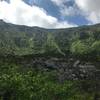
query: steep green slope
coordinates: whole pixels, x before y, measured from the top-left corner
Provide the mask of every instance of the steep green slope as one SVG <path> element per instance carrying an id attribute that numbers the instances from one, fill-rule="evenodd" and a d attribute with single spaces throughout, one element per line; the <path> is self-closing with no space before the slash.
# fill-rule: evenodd
<path id="1" fill-rule="evenodd" d="M 0 100 L 99 100 L 100 98 L 100 25 L 86 26 L 79 27 L 75 28 L 63 29 L 45 29 L 37 27 L 32 27 L 20 26 L 7 23 L 6 23 L 1 20 L 0 21 Z"/>
<path id="2" fill-rule="evenodd" d="M 64 56 L 68 54 L 69 53 L 75 55 L 88 55 L 92 54 L 97 57 L 100 58 L 100 25 L 87 26 L 83 26 L 75 28 L 63 29 L 45 29 L 37 27 L 31 27 L 14 25 L 12 24 L 6 23 L 1 20 L 0 21 L 0 54 L 11 54 L 20 55 L 35 54 L 39 54 L 56 55 L 62 55 Z"/>

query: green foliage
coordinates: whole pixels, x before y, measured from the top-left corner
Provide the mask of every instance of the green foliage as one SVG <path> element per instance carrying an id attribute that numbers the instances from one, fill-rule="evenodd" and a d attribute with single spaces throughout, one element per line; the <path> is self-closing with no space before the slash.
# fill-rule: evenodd
<path id="1" fill-rule="evenodd" d="M 92 45 L 92 50 L 97 53 L 100 54 L 100 41 L 95 41 Z"/>
<path id="2" fill-rule="evenodd" d="M 12 25 L 5 23 L 2 21 L 0 21 L 0 55 L 6 55 L 10 54 L 15 55 L 22 55 L 35 54 L 33 55 L 40 54 L 44 54 L 51 56 L 60 55 L 64 56 L 70 54 L 68 55 L 72 54 L 76 56 L 76 54 L 81 56 L 82 55 L 90 55 L 91 53 L 91 57 L 93 56 L 99 58 L 100 58 L 99 53 L 99 43 L 98 44 L 97 41 L 99 42 L 100 39 L 100 25 L 89 26 L 85 26 L 76 28 L 66 29 L 60 29 L 50 30 L 37 27 L 33 27 L 35 28 L 20 26 Z M 92 54 L 95 53 L 94 55 Z"/>
<path id="3" fill-rule="evenodd" d="M 71 48 L 71 52 L 76 55 L 84 55 L 88 54 L 89 50 L 89 48 L 86 44 L 79 40 L 74 42 L 73 41 Z"/>
<path id="4" fill-rule="evenodd" d="M 100 41 L 96 41 L 92 44 L 91 48 L 93 55 L 95 55 L 100 62 Z"/>
<path id="5" fill-rule="evenodd" d="M 48 33 L 47 38 L 47 40 L 45 44 L 44 45 L 45 52 L 55 54 L 59 54 L 64 55 L 64 54 L 61 50 L 59 46 L 57 44 L 52 34 L 53 33 Z"/>
<path id="6" fill-rule="evenodd" d="M 83 27 L 67 29 L 51 30 L 39 28 L 32 28 L 23 26 L 19 26 L 7 24 L 3 22 L 0 22 L 0 55 L 6 57 L 8 56 L 6 55 L 22 55 L 37 54 L 41 54 L 45 55 L 46 54 L 50 56 L 61 55 L 65 56 L 65 53 L 67 56 L 68 52 L 70 56 L 70 54 L 81 57 L 87 56 L 85 57 L 87 60 L 89 55 L 91 59 L 96 58 L 95 61 L 100 61 L 100 25 L 93 26 L 87 27 Z M 2 60 L 0 58 L 0 100 L 96 100 L 97 94 L 100 95 L 99 87 L 97 90 L 97 82 L 100 84 L 99 80 L 97 81 L 96 80 L 76 81 L 67 80 L 62 83 L 61 84 L 57 78 L 57 74 L 52 71 L 47 71 L 47 72 L 33 69 L 31 69 L 37 66 L 29 66 L 32 68 L 30 69 L 25 68 L 23 63 L 23 67 L 12 63 L 13 62 L 20 61 L 12 58 L 12 61 L 9 61 L 9 58 L 7 58 L 8 63 L 7 61 L 6 63 L 6 59 Z M 26 63 L 24 60 L 25 65 L 27 62 L 31 59 L 28 59 Z"/>
<path id="7" fill-rule="evenodd" d="M 81 93 L 78 87 L 77 88 L 77 83 L 80 83 L 76 81 L 66 81 L 63 83 L 62 84 L 60 83 L 52 77 L 52 72 L 43 72 L 45 73 L 31 71 L 23 72 L 19 71 L 19 67 L 13 64 L 9 65 L 7 63 L 3 65 L 1 65 L 0 70 L 0 100 L 5 100 L 5 97 L 8 100 L 85 100 L 93 100 L 93 95 L 90 93 L 86 93 L 86 91 Z M 87 98 L 89 99 L 84 99 Z"/>

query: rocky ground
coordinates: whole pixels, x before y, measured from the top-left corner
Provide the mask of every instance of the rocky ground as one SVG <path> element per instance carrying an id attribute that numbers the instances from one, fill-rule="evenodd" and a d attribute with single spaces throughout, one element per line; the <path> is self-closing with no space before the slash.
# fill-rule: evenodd
<path id="1" fill-rule="evenodd" d="M 52 70 L 56 72 L 58 76 L 60 81 L 67 80 L 71 80 L 86 79 L 100 79 L 100 68 L 99 70 L 100 66 L 99 67 L 100 63 L 100 62 L 95 62 L 97 63 L 92 62 L 82 61 L 78 59 L 70 58 L 64 58 L 50 57 L 44 58 L 46 57 L 34 57 L 30 59 L 31 58 L 27 58 L 27 59 L 23 57 L 20 61 L 17 62 L 22 65 L 24 66 L 22 67 L 31 68 L 29 67 L 34 68 L 38 70 L 45 71 L 52 71 Z"/>
<path id="2" fill-rule="evenodd" d="M 7 62 L 11 63 L 13 62 L 22 66 L 24 70 L 26 68 L 27 68 L 31 69 L 30 68 L 38 70 L 45 72 L 51 71 L 55 71 L 56 74 L 61 82 L 65 80 L 77 80 L 81 79 L 84 80 L 82 79 L 88 80 L 95 79 L 100 80 L 100 62 L 95 62 L 85 61 L 78 59 L 77 59 L 70 57 L 71 58 L 63 57 L 41 57 L 27 56 L 29 57 L 24 56 L 22 57 L 0 57 L 0 61 L 3 60 L 3 62 Z"/>

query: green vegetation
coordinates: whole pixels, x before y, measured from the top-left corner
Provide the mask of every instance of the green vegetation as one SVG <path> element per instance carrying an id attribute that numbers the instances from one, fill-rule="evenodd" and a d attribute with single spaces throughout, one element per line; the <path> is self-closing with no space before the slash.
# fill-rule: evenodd
<path id="1" fill-rule="evenodd" d="M 36 55 L 36 54 L 40 55 L 43 54 L 41 55 L 55 56 L 61 55 L 62 56 L 68 56 L 68 54 L 71 54 L 77 56 L 81 56 L 85 55 L 92 56 L 96 59 L 100 59 L 100 25 L 89 26 L 85 26 L 76 28 L 64 29 L 56 29 L 52 30 L 35 27 L 31 28 L 31 27 L 20 26 L 12 25 L 5 23 L 2 21 L 0 21 L 0 54 L 2 55 L 6 54 L 21 55 L 26 55 L 31 54 Z"/>
<path id="2" fill-rule="evenodd" d="M 4 63 L 6 64 L 1 65 L 0 70 L 0 100 L 98 100 L 93 98 L 95 98 L 95 92 L 96 92 L 93 85 L 93 81 L 74 81 L 68 81 L 68 80 L 63 83 L 59 83 L 59 81 L 57 80 L 55 75 L 53 71 L 48 72 L 44 72 L 32 70 L 31 69 L 24 72 L 25 71 L 21 71 L 21 65 L 19 68 L 17 65 L 13 64 L 8 65 L 10 64 Z"/>
<path id="3" fill-rule="evenodd" d="M 18 26 L 10 24 L 5 23 L 1 21 L 0 22 L 0 100 L 100 100 L 100 76 L 96 77 L 96 73 L 100 75 L 100 71 L 96 69 L 100 69 L 100 25 L 89 26 L 85 26 L 76 28 L 64 29 L 53 29 L 55 30 L 49 29 L 44 29 L 36 27 L 31 28 L 31 27 L 22 26 Z M 89 81 L 88 79 L 88 75 L 93 76 Z M 84 74 L 86 74 L 86 77 L 84 77 Z M 77 76 L 83 78 L 77 78 Z M 89 70 L 88 69 L 88 68 L 93 68 Z M 78 68 L 81 67 L 81 70 Z M 70 78 L 67 77 L 70 76 Z"/>
<path id="4" fill-rule="evenodd" d="M 83 41 L 78 40 L 78 41 L 73 42 L 71 47 L 71 51 L 73 54 L 80 55 L 87 55 L 89 52 L 89 47 L 82 42 Z"/>
<path id="5" fill-rule="evenodd" d="M 58 45 L 55 40 L 51 33 L 48 33 L 47 38 L 47 40 L 44 45 L 45 52 L 43 53 L 49 53 L 49 55 L 52 55 L 52 53 L 55 54 L 59 54 L 64 55 L 64 53 L 63 53 Z"/>

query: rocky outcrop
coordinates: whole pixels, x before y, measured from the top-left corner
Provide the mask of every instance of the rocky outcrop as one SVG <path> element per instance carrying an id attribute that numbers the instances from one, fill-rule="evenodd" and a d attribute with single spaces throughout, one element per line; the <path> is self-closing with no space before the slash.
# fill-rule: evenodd
<path id="1" fill-rule="evenodd" d="M 42 57 L 37 57 L 36 59 L 36 57 L 31 59 L 25 60 L 25 59 L 21 61 L 20 59 L 20 64 L 24 66 L 25 67 L 30 67 L 34 68 L 38 70 L 45 71 L 50 71 L 55 70 L 56 74 L 57 74 L 60 81 L 67 80 L 71 80 L 86 79 L 96 79 L 96 78 L 100 79 L 100 71 L 93 62 L 79 61 L 81 60 L 70 58 L 58 58 L 50 57 L 46 58 Z"/>
<path id="2" fill-rule="evenodd" d="M 31 56 L 33 57 L 3 57 L 5 58 L 1 57 L 0 56 L 0 60 L 3 60 L 3 62 L 7 62 L 11 63 L 13 62 L 17 64 L 22 66 L 24 69 L 27 68 L 35 69 L 41 71 L 55 71 L 55 73 L 57 76 L 57 77 L 61 82 L 65 80 L 76 80 L 83 79 L 87 80 L 86 79 L 90 80 L 93 79 L 98 79 L 96 80 L 100 79 L 100 62 L 93 62 L 85 61 L 77 59 L 70 57 L 69 58 L 65 57 L 59 57 L 61 58 L 53 57 L 35 57 Z"/>

